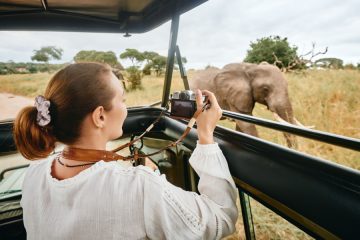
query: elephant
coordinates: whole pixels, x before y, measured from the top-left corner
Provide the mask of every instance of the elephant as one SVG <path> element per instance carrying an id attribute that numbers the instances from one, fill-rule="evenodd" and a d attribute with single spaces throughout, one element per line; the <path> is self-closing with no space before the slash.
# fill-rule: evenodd
<path id="1" fill-rule="evenodd" d="M 112 68 L 112 71 L 113 73 L 122 83 L 124 90 L 127 91 L 126 84 L 125 85 L 125 80 L 121 72 L 122 69 L 116 68 Z"/>
<path id="2" fill-rule="evenodd" d="M 221 108 L 227 110 L 244 114 L 252 115 L 253 110 L 256 102 L 265 105 L 274 115 L 277 120 L 282 122 L 293 124 L 304 127 L 294 118 L 292 106 L 289 99 L 288 92 L 288 84 L 282 73 L 276 66 L 265 63 L 258 64 L 244 63 L 232 63 L 224 66 L 222 69 L 216 68 L 209 68 L 205 70 L 198 71 L 195 75 L 189 82 L 190 90 L 205 89 L 214 93 Z M 254 124 L 242 121 L 236 120 L 236 130 L 255 136 L 259 136 Z M 296 144 L 293 136 L 284 132 L 288 147 L 292 147 Z"/>

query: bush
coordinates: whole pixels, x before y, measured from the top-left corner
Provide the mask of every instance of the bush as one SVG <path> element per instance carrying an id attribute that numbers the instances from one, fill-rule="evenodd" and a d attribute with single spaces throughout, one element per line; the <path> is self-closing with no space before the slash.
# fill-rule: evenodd
<path id="1" fill-rule="evenodd" d="M 45 72 L 49 72 L 50 70 L 49 66 L 45 65 L 41 65 L 38 67 L 38 71 L 43 72 L 41 73 Z"/>
<path id="2" fill-rule="evenodd" d="M 142 78 L 141 73 L 141 72 L 137 67 L 133 66 L 129 67 L 126 70 L 128 80 L 130 83 L 130 88 L 128 89 L 133 90 L 138 89 L 142 89 L 141 78 Z"/>
<path id="3" fill-rule="evenodd" d="M 37 73 L 38 71 L 39 70 L 35 67 L 37 66 L 28 66 L 27 69 L 29 73 Z"/>
<path id="4" fill-rule="evenodd" d="M 250 43 L 250 48 L 247 52 L 247 55 L 244 60 L 245 62 L 254 63 L 258 64 L 265 61 L 271 64 L 275 63 L 280 68 L 285 68 L 296 59 L 298 58 L 297 53 L 297 47 L 295 46 L 291 47 L 288 42 L 286 38 L 282 38 L 278 36 L 271 36 L 262 38 Z"/>
<path id="5" fill-rule="evenodd" d="M 145 65 L 142 71 L 144 75 L 151 75 L 151 72 L 152 64 L 149 63 Z"/>
<path id="6" fill-rule="evenodd" d="M 356 68 L 355 65 L 351 64 L 353 63 L 349 63 L 345 65 L 344 64 L 344 69 L 353 70 L 357 69 Z"/>

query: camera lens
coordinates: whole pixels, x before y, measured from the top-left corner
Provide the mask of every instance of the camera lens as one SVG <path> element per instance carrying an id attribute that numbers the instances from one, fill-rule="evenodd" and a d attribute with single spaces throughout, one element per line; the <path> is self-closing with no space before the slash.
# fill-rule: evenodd
<path id="1" fill-rule="evenodd" d="M 179 99 L 184 100 L 189 100 L 190 98 L 190 94 L 186 91 L 182 91 L 184 92 L 180 92 L 179 97 Z"/>

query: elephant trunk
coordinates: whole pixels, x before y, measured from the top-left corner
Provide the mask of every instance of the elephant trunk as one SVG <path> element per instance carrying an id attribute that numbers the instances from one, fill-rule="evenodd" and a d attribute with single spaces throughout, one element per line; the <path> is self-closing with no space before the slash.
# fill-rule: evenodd
<path id="1" fill-rule="evenodd" d="M 290 103 L 289 103 L 285 105 L 275 106 L 273 109 L 273 111 L 271 107 L 270 109 L 275 113 L 278 114 L 279 117 L 289 123 L 294 124 L 295 124 L 295 120 L 294 119 L 292 107 Z"/>
<path id="2" fill-rule="evenodd" d="M 279 121 L 284 123 L 284 120 L 286 123 L 295 124 L 296 124 L 295 119 L 293 115 L 293 112 L 292 107 L 290 103 L 284 104 L 282 102 L 282 104 L 274 106 L 269 106 L 269 108 L 277 117 Z M 296 141 L 295 136 L 288 133 L 284 132 L 284 136 L 286 140 L 288 147 L 292 148 L 297 146 L 297 142 Z"/>

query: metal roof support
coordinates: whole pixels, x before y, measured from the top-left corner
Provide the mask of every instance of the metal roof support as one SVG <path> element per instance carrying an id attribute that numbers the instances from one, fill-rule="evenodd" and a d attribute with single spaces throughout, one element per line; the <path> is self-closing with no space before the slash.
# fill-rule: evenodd
<path id="1" fill-rule="evenodd" d="M 180 74 L 184 84 L 185 90 L 190 90 L 190 89 L 185 68 L 182 62 L 182 58 L 180 52 L 178 44 L 176 47 L 176 55 L 178 66 L 179 66 Z"/>
<path id="2" fill-rule="evenodd" d="M 175 52 L 177 39 L 179 24 L 179 20 L 180 16 L 179 14 L 175 14 L 172 18 L 170 34 L 170 38 L 169 45 L 167 61 L 166 68 L 164 83 L 163 93 L 161 107 L 165 107 L 167 104 L 169 100 L 172 76 L 174 64 Z"/>

